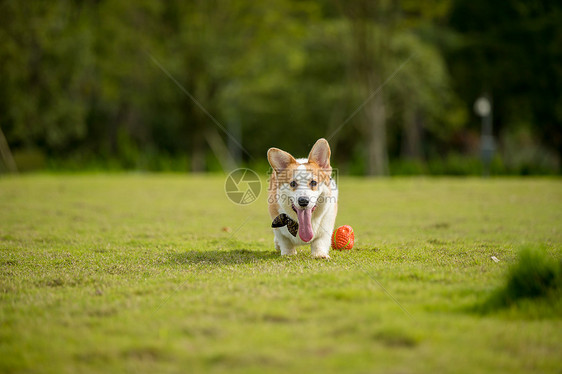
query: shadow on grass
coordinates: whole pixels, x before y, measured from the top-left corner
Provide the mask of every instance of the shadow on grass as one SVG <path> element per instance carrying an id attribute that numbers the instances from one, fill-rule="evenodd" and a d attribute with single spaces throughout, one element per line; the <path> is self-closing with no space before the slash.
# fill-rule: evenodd
<path id="1" fill-rule="evenodd" d="M 485 301 L 474 306 L 472 310 L 483 314 L 487 314 L 498 311 L 511 310 L 530 317 L 560 316 L 559 313 L 553 313 L 554 310 L 559 308 L 561 304 L 562 288 L 562 261 L 546 255 L 546 248 L 525 247 L 520 251 L 517 262 L 511 265 L 506 274 L 504 283 L 491 293 Z"/>
<path id="2" fill-rule="evenodd" d="M 256 251 L 244 249 L 240 249 L 236 250 L 222 250 L 200 251 L 191 251 L 171 254 L 170 261 L 176 264 L 229 265 L 255 263 L 275 259 L 280 257 L 279 253 L 275 251 Z"/>

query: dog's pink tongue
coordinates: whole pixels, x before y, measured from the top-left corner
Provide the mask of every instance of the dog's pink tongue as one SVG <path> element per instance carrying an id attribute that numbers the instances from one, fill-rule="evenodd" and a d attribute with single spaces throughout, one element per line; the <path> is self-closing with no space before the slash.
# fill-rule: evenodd
<path id="1" fill-rule="evenodd" d="M 309 242 L 313 237 L 313 232 L 311 222 L 312 209 L 296 209 L 298 217 L 299 228 L 298 233 L 300 238 L 305 242 Z"/>

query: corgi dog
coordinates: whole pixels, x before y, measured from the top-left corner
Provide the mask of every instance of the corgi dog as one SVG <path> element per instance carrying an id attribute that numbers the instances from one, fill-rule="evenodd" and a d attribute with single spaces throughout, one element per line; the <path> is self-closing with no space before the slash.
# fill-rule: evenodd
<path id="1" fill-rule="evenodd" d="M 296 255 L 296 247 L 310 244 L 312 256 L 319 258 L 330 258 L 329 254 L 331 239 L 337 213 L 337 205 L 338 193 L 336 182 L 331 178 L 332 170 L 330 163 L 331 150 L 327 141 L 322 138 L 317 141 L 312 148 L 307 158 L 295 158 L 290 154 L 277 148 L 270 148 L 267 154 L 268 160 L 273 170 L 270 179 L 268 204 L 273 227 L 275 248 L 283 255 Z"/>

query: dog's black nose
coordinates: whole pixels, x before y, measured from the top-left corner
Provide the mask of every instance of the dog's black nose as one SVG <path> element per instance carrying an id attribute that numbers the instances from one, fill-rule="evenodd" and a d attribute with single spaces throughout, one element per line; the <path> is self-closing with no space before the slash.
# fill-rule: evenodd
<path id="1" fill-rule="evenodd" d="M 302 207 L 306 207 L 309 203 L 309 198 L 307 197 L 299 197 L 298 200 L 298 204 Z"/>

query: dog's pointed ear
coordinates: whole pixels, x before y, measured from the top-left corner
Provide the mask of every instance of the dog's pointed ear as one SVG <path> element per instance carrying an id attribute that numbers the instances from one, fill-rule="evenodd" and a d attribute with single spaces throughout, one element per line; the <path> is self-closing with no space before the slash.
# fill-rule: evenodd
<path id="1" fill-rule="evenodd" d="M 330 159 L 331 152 L 327 139 L 321 138 L 315 143 L 310 152 L 308 157 L 308 161 L 316 163 L 319 167 L 325 170 L 330 170 L 331 172 Z"/>
<path id="2" fill-rule="evenodd" d="M 279 173 L 288 168 L 289 165 L 296 163 L 296 159 L 288 153 L 277 148 L 270 148 L 267 153 L 268 160 L 272 168 L 278 173 Z"/>

